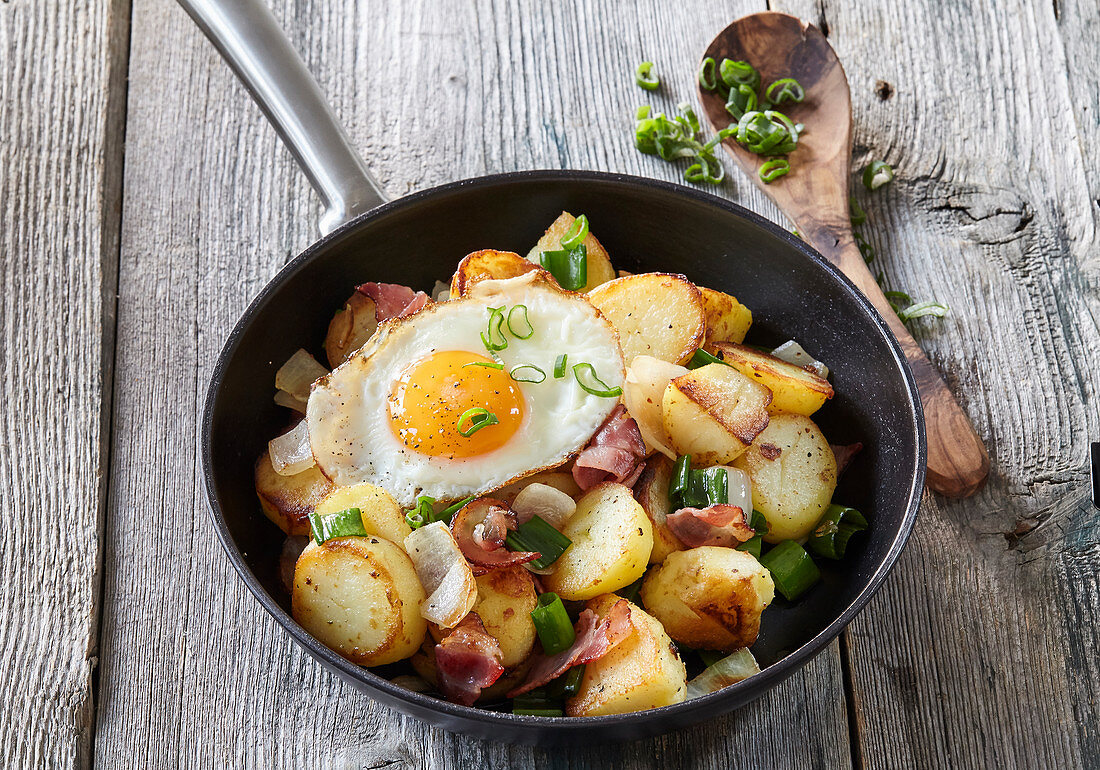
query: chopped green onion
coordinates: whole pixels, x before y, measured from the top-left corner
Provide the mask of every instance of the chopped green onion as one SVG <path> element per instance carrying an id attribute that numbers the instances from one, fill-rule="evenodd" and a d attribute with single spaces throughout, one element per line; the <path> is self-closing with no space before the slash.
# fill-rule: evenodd
<path id="1" fill-rule="evenodd" d="M 753 89 L 759 88 L 760 82 L 760 75 L 752 65 L 745 61 L 735 61 L 728 59 L 723 59 L 719 66 L 719 74 L 724 84 L 731 88 L 743 84 L 747 85 Z"/>
<path id="2" fill-rule="evenodd" d="M 516 530 L 508 533 L 505 540 L 506 545 L 511 551 L 538 552 L 541 556 L 529 563 L 534 569 L 544 569 L 554 563 L 569 546 L 572 541 L 539 516 L 535 515 L 528 521 L 518 526 Z"/>
<path id="3" fill-rule="evenodd" d="M 866 222 L 867 216 L 863 209 L 860 206 L 855 197 L 850 197 L 850 217 L 852 226 L 857 227 L 862 225 Z"/>
<path id="4" fill-rule="evenodd" d="M 684 491 L 688 489 L 691 482 L 691 455 L 682 455 L 677 458 L 670 481 L 669 492 L 669 496 L 670 502 L 674 504 L 683 497 Z"/>
<path id="5" fill-rule="evenodd" d="M 406 523 L 413 529 L 417 529 L 433 520 L 435 499 L 429 496 L 419 496 L 417 499 L 417 507 L 407 512 L 405 516 Z"/>
<path id="6" fill-rule="evenodd" d="M 728 113 L 736 120 L 740 120 L 745 113 L 756 110 L 758 105 L 758 98 L 754 89 L 746 84 L 740 84 L 735 88 L 731 87 L 725 107 Z"/>
<path id="7" fill-rule="evenodd" d="M 552 274 L 562 288 L 572 291 L 581 290 L 587 283 L 587 251 L 583 243 L 573 248 L 554 251 L 543 251 L 540 255 L 540 263 L 542 267 Z"/>
<path id="8" fill-rule="evenodd" d="M 497 308 L 489 307 L 488 311 L 490 315 L 488 322 L 487 331 L 480 334 L 485 348 L 491 352 L 507 349 L 508 343 L 502 328 L 505 321 L 504 306 Z"/>
<path id="9" fill-rule="evenodd" d="M 660 81 L 655 75 L 651 75 L 651 71 L 654 63 L 650 61 L 646 61 L 637 66 L 635 73 L 635 77 L 637 85 L 645 90 L 655 90 L 660 86 Z"/>
<path id="10" fill-rule="evenodd" d="M 476 407 L 468 410 L 462 414 L 456 424 L 457 431 L 464 437 L 469 437 L 483 428 L 499 423 L 498 417 L 487 409 L 480 407 Z M 469 425 L 463 426 L 468 421 Z"/>
<path id="11" fill-rule="evenodd" d="M 802 102 L 805 96 L 805 91 L 799 82 L 793 78 L 783 78 L 774 82 L 768 86 L 765 92 L 765 98 L 767 102 L 776 105 L 789 101 L 796 103 Z"/>
<path id="12" fill-rule="evenodd" d="M 687 364 L 687 369 L 696 369 L 709 364 L 716 363 L 726 364 L 723 359 L 713 355 L 700 348 L 696 350 L 692 357 Z"/>
<path id="13" fill-rule="evenodd" d="M 462 368 L 465 368 L 471 366 L 476 366 L 500 370 L 504 368 L 504 364 L 497 362 L 475 362 L 477 361 L 464 364 Z"/>
<path id="14" fill-rule="evenodd" d="M 820 579 L 820 571 L 804 548 L 793 540 L 785 540 L 776 545 L 760 558 L 760 563 L 771 572 L 776 589 L 789 601 L 795 600 Z"/>
<path id="15" fill-rule="evenodd" d="M 763 537 L 770 530 L 766 519 L 759 511 L 753 509 L 750 524 L 756 533 L 753 537 L 737 546 L 736 549 L 750 553 L 759 560 L 761 556 Z"/>
<path id="16" fill-rule="evenodd" d="M 831 504 L 808 538 L 807 545 L 810 550 L 819 555 L 831 559 L 840 559 L 844 557 L 848 541 L 853 534 L 867 529 L 868 523 L 865 517 L 856 509 L 835 504 Z"/>
<path id="17" fill-rule="evenodd" d="M 542 593 L 538 598 L 536 607 L 530 614 L 533 621 L 545 654 L 554 655 L 569 648 L 575 642 L 575 631 L 560 597 L 555 593 Z"/>
<path id="18" fill-rule="evenodd" d="M 917 318 L 926 316 L 943 317 L 949 312 L 949 307 L 941 303 L 933 301 L 926 301 L 909 306 L 902 310 L 898 311 L 898 316 L 904 323 Z"/>
<path id="19" fill-rule="evenodd" d="M 539 383 L 543 382 L 546 378 L 546 374 L 544 370 L 532 364 L 522 364 L 512 368 L 510 375 L 511 379 L 518 382 Z"/>
<path id="20" fill-rule="evenodd" d="M 747 111 L 738 122 L 737 141 L 753 153 L 761 155 L 785 155 L 793 152 L 797 145 L 799 129 L 787 116 L 777 110 Z"/>
<path id="21" fill-rule="evenodd" d="M 567 364 L 568 358 L 567 354 L 561 354 L 556 358 L 553 373 L 554 378 L 559 379 L 565 377 L 567 369 Z"/>
<path id="22" fill-rule="evenodd" d="M 779 158 L 773 158 L 762 165 L 759 170 L 760 177 L 767 185 L 790 172 L 790 165 L 787 160 Z"/>
<path id="23" fill-rule="evenodd" d="M 599 379 L 592 364 L 586 362 L 572 366 L 576 381 L 584 391 L 592 395 L 603 397 L 618 397 L 622 395 L 622 388 L 618 386 L 610 387 Z M 582 371 L 587 372 L 587 378 L 592 384 L 586 383 L 582 378 Z"/>
<path id="24" fill-rule="evenodd" d="M 725 171 L 718 159 L 714 156 L 713 149 L 717 142 L 713 140 L 703 146 L 694 135 L 700 131 L 700 123 L 694 111 L 685 103 L 678 106 L 682 114 L 671 119 L 660 113 L 651 117 L 649 106 L 643 106 L 636 112 L 635 133 L 635 147 L 644 154 L 654 154 L 669 162 L 682 158 L 694 160 L 685 173 L 685 179 L 689 182 L 719 184 L 724 179 Z"/>
<path id="25" fill-rule="evenodd" d="M 693 164 L 686 169 L 684 173 L 685 180 L 694 183 L 722 184 L 725 174 L 725 169 L 711 153 L 697 155 L 700 162 Z"/>
<path id="26" fill-rule="evenodd" d="M 574 248 L 582 244 L 585 240 L 589 233 L 589 224 L 586 215 L 582 215 L 576 218 L 566 233 L 561 239 L 560 244 L 563 249 L 569 249 Z"/>
<path id="27" fill-rule="evenodd" d="M 313 538 L 319 544 L 335 538 L 350 537 L 356 536 L 361 537 L 368 535 L 363 523 L 360 508 L 351 508 L 329 514 L 319 514 L 313 511 L 308 514 Z"/>
<path id="28" fill-rule="evenodd" d="M 433 516 L 431 520 L 440 521 L 449 524 L 456 513 L 475 499 L 475 496 L 470 496 L 449 506 Z"/>
<path id="29" fill-rule="evenodd" d="M 911 296 L 904 292 L 900 291 L 884 291 L 884 295 L 893 309 L 895 313 L 899 313 L 903 308 L 913 304 Z"/>
<path id="30" fill-rule="evenodd" d="M 507 318 L 507 326 L 512 335 L 518 339 L 528 339 L 533 336 L 535 330 L 528 317 L 528 308 L 522 304 L 517 304 L 509 310 Z M 522 334 L 516 331 L 516 327 L 513 322 L 513 318 L 517 310 L 522 310 L 522 324 L 526 331 Z"/>
<path id="31" fill-rule="evenodd" d="M 894 172 L 891 166 L 884 161 L 876 160 L 870 163 L 864 170 L 862 177 L 863 184 L 869 190 L 875 190 L 884 185 L 892 181 L 894 177 Z"/>
<path id="32" fill-rule="evenodd" d="M 875 251 L 873 247 L 859 232 L 855 232 L 854 237 L 860 252 L 864 259 L 865 263 L 869 264 L 875 260 Z"/>
<path id="33" fill-rule="evenodd" d="M 572 667 L 564 674 L 547 685 L 547 693 L 550 698 L 563 700 L 575 696 L 579 690 L 585 671 L 585 664 L 581 664 Z"/>
<path id="34" fill-rule="evenodd" d="M 703 89 L 709 91 L 714 91 L 717 87 L 716 60 L 712 57 L 707 57 L 702 60 L 698 76 L 699 82 Z"/>
<path id="35" fill-rule="evenodd" d="M 669 499 L 674 511 L 685 507 L 704 508 L 711 505 L 728 504 L 728 481 L 726 468 L 714 467 L 697 470 L 691 469 L 691 455 L 683 455 L 677 459 L 670 482 L 669 491 Z"/>

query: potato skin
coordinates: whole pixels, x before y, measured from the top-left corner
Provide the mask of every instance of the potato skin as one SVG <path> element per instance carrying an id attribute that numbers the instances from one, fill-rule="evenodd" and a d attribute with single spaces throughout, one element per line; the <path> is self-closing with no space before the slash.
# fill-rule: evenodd
<path id="1" fill-rule="evenodd" d="M 366 532 L 398 544 L 404 543 L 404 538 L 413 531 L 406 522 L 403 511 L 389 493 L 379 487 L 366 483 L 351 486 L 334 488 L 315 508 L 317 514 L 327 514 L 339 512 L 351 508 L 359 508 Z"/>
<path id="2" fill-rule="evenodd" d="M 673 467 L 673 462 L 663 454 L 656 454 L 647 460 L 645 468 L 633 488 L 635 497 L 649 518 L 653 527 L 654 544 L 649 560 L 649 564 L 660 564 L 671 552 L 683 550 L 685 546 L 669 529 L 665 521 L 671 510 L 669 495 L 669 489 Z"/>
<path id="3" fill-rule="evenodd" d="M 628 713 L 682 702 L 686 696 L 686 669 L 671 640 L 659 622 L 636 605 L 630 603 L 632 633 L 598 660 L 587 664 L 578 693 L 566 702 L 565 712 L 569 716 L 593 716 Z M 607 614 L 620 597 L 613 594 L 605 594 L 589 601 L 587 606 L 602 617 Z"/>
<path id="4" fill-rule="evenodd" d="M 703 546 L 670 554 L 660 566 L 649 571 L 641 589 L 641 597 L 648 611 L 659 620 L 670 637 L 693 648 L 728 651 L 750 646 L 755 642 L 759 632 L 761 614 L 774 598 L 774 584 L 770 573 L 749 553 L 725 547 Z"/>
<path id="5" fill-rule="evenodd" d="M 749 473 L 752 485 L 753 506 L 768 520 L 769 531 L 763 538 L 771 544 L 786 539 L 799 539 L 809 534 L 820 519 L 831 500 L 837 481 L 836 458 L 822 432 L 809 417 L 792 414 L 773 415 L 767 428 L 759 434 L 750 449 L 734 462 L 734 466 Z"/>
<path id="6" fill-rule="evenodd" d="M 555 564 L 555 571 L 541 579 L 548 591 L 557 592 L 563 599 L 584 600 L 630 585 L 643 575 L 653 548 L 653 528 L 644 511 L 634 498 L 630 489 L 620 484 L 606 482 L 589 489 L 577 502 L 577 509 L 562 531 L 572 542 Z"/>
<path id="7" fill-rule="evenodd" d="M 425 596 L 412 562 L 399 546 L 378 537 L 351 537 L 329 540 L 322 544 L 310 542 L 296 563 L 292 599 L 292 614 L 296 621 L 321 642 L 354 663 L 370 667 L 390 663 L 412 656 L 424 641 L 427 625 L 419 610 Z"/>
<path id="8" fill-rule="evenodd" d="M 289 536 L 301 536 L 310 534 L 309 515 L 316 507 L 335 487 L 315 466 L 292 476 L 280 475 L 273 469 L 269 453 L 266 449 L 257 461 L 255 468 L 255 483 L 262 510 L 267 517 Z"/>
<path id="9" fill-rule="evenodd" d="M 356 291 L 349 298 L 342 309 L 337 311 L 329 325 L 324 342 L 326 354 L 331 368 L 335 368 L 345 361 L 373 335 L 378 325 L 375 314 L 376 306 L 372 299 Z"/>
<path id="10" fill-rule="evenodd" d="M 679 455 L 690 454 L 695 466 L 726 465 L 740 455 L 767 425 L 769 418 L 767 410 L 772 395 L 768 389 L 725 364 L 716 363 L 704 366 L 673 379 L 663 395 L 662 410 L 672 446 Z"/>
<path id="11" fill-rule="evenodd" d="M 584 242 L 586 248 L 587 282 L 580 292 L 589 292 L 594 288 L 615 278 L 616 274 L 610 260 L 608 252 L 590 231 Z M 568 212 L 563 211 L 547 230 L 528 254 L 526 259 L 536 264 L 541 264 L 540 259 L 541 251 L 561 250 L 561 241 L 575 221 L 575 217 Z"/>
<path id="12" fill-rule="evenodd" d="M 647 355 L 675 364 L 684 364 L 703 343 L 706 330 L 706 319 L 700 290 L 682 275 L 662 273 L 643 273 L 613 280 L 590 292 L 589 298 L 618 332 L 625 362 L 628 367 L 637 355 Z"/>
<path id="13" fill-rule="evenodd" d="M 752 312 L 730 295 L 700 286 L 699 290 L 701 294 L 706 318 L 706 332 L 703 347 L 709 352 L 714 353 L 714 343 L 729 341 L 742 343 L 752 323 Z"/>
<path id="14" fill-rule="evenodd" d="M 770 413 L 784 412 L 811 416 L 835 393 L 827 380 L 812 372 L 770 355 L 741 345 L 729 343 L 718 343 L 715 348 L 729 365 L 768 388 L 772 393 L 772 401 L 768 408 Z"/>

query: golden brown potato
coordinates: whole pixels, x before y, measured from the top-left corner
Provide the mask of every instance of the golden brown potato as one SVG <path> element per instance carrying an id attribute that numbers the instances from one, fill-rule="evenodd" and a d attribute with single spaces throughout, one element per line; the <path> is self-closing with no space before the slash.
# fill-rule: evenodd
<path id="1" fill-rule="evenodd" d="M 774 584 L 770 573 L 749 553 L 725 547 L 704 546 L 669 554 L 661 566 L 649 570 L 641 589 L 641 597 L 648 611 L 658 620 L 673 639 L 692 648 L 729 651 L 753 645 L 758 635 L 761 614 L 774 598 Z"/>
<path id="2" fill-rule="evenodd" d="M 771 399 L 770 390 L 730 367 L 720 363 L 706 365 L 672 380 L 663 397 L 662 410 L 672 446 L 679 455 L 690 454 L 696 467 L 727 464 L 740 455 L 767 425 L 769 417 L 767 407 Z"/>
<path id="3" fill-rule="evenodd" d="M 381 537 L 398 544 L 403 543 L 405 537 L 412 531 L 405 520 L 404 513 L 393 498 L 384 490 L 367 482 L 347 487 L 336 487 L 314 508 L 318 514 L 332 514 L 352 508 L 359 508 L 365 531 L 370 535 Z"/>
<path id="4" fill-rule="evenodd" d="M 714 352 L 714 343 L 728 341 L 739 343 L 743 341 L 752 323 L 752 312 L 732 296 L 709 288 L 699 287 L 702 297 L 707 323 L 704 347 L 709 352 Z"/>
<path id="5" fill-rule="evenodd" d="M 572 542 L 554 565 L 554 571 L 541 580 L 547 590 L 558 593 L 563 599 L 584 600 L 627 586 L 642 577 L 653 547 L 652 526 L 643 509 L 635 500 L 630 489 L 620 484 L 605 482 L 590 489 L 578 500 L 576 512 L 566 523 L 562 531 Z"/>
<path id="6" fill-rule="evenodd" d="M 309 515 L 316 507 L 334 488 L 330 481 L 314 466 L 292 476 L 279 475 L 272 466 L 269 453 L 266 449 L 258 460 L 255 469 L 255 485 L 262 509 L 266 516 L 288 535 L 308 535 L 310 531 Z"/>
<path id="7" fill-rule="evenodd" d="M 675 364 L 685 364 L 703 343 L 706 330 L 706 319 L 701 292 L 683 276 L 663 273 L 644 273 L 616 279 L 600 286 L 589 294 L 589 299 L 603 314 L 619 334 L 625 362 L 629 367 L 635 356 L 648 355 Z"/>
<path id="8" fill-rule="evenodd" d="M 629 636 L 597 660 L 587 664 L 578 693 L 566 702 L 566 715 L 571 716 L 593 716 L 628 713 L 682 702 L 686 695 L 686 669 L 668 635 L 657 620 L 635 605 L 630 604 L 630 618 L 633 629 Z M 620 598 L 613 594 L 606 594 L 590 600 L 587 606 L 603 617 Z"/>
<path id="9" fill-rule="evenodd" d="M 834 395 L 833 388 L 827 380 L 812 372 L 763 352 L 734 343 L 718 343 L 715 347 L 721 354 L 724 361 L 734 368 L 763 385 L 772 391 L 772 401 L 768 408 L 771 413 L 785 412 L 810 416 Z"/>
<path id="10" fill-rule="evenodd" d="M 311 541 L 296 563 L 292 600 L 292 613 L 296 621 L 321 642 L 354 663 L 370 667 L 390 663 L 410 657 L 423 642 L 426 634 L 426 623 L 419 613 L 425 595 L 412 563 L 401 547 L 379 537 L 350 537 L 331 540 L 319 545 Z"/>
<path id="11" fill-rule="evenodd" d="M 831 500 L 837 481 L 835 456 L 823 434 L 809 417 L 792 414 L 778 414 L 771 417 L 768 427 L 758 435 L 751 448 L 734 462 L 734 466 L 749 473 L 752 486 L 753 507 L 767 518 L 770 531 L 763 538 L 772 543 L 787 539 L 799 539 L 808 535 L 820 519 Z"/>
<path id="12" fill-rule="evenodd" d="M 337 311 L 329 325 L 325 340 L 325 351 L 331 367 L 335 368 L 345 361 L 372 336 L 378 325 L 376 318 L 376 305 L 372 299 L 357 291 L 349 298 L 342 309 Z"/>
<path id="13" fill-rule="evenodd" d="M 460 261 L 451 281 L 450 298 L 465 297 L 472 285 L 482 280 L 514 278 L 540 268 L 515 253 L 488 249 L 471 253 Z"/>
<path id="14" fill-rule="evenodd" d="M 596 238 L 590 231 L 584 242 L 587 254 L 587 283 L 580 291 L 586 292 L 615 278 L 615 272 L 611 264 L 608 253 Z M 561 241 L 575 221 L 575 217 L 567 211 L 563 213 L 554 221 L 527 256 L 528 260 L 539 265 L 541 251 L 561 250 Z"/>
<path id="15" fill-rule="evenodd" d="M 649 564 L 658 564 L 664 561 L 670 553 L 684 549 L 684 545 L 669 529 L 666 523 L 666 517 L 671 511 L 669 496 L 669 487 L 674 463 L 663 454 L 656 454 L 647 460 L 645 468 L 634 487 L 635 497 L 645 511 L 653 526 L 654 544 L 649 560 Z"/>

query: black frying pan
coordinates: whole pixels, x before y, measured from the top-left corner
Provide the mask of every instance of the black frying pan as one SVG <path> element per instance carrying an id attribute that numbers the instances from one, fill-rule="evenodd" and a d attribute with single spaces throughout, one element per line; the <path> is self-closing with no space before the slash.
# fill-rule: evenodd
<path id="1" fill-rule="evenodd" d="M 456 182 L 386 203 L 327 109 L 317 88 L 260 0 L 180 0 L 245 82 L 299 160 L 325 202 L 324 237 L 284 267 L 252 303 L 231 334 L 215 366 L 202 421 L 203 473 L 214 526 L 235 569 L 264 608 L 322 665 L 386 705 L 449 729 L 500 740 L 551 744 L 636 738 L 682 727 L 737 708 L 790 676 L 834 639 L 876 591 L 906 542 L 918 508 L 925 467 L 924 425 L 913 377 L 885 323 L 857 289 L 812 249 L 776 225 L 736 205 L 686 187 L 626 176 L 576 171 L 531 171 Z M 619 269 L 679 272 L 700 283 L 734 294 L 755 313 L 749 342 L 772 345 L 793 337 L 831 366 L 837 396 L 814 417 L 833 443 L 864 442 L 865 448 L 841 480 L 835 498 L 867 513 L 873 525 L 839 565 L 823 565 L 824 581 L 793 606 L 779 599 L 764 614 L 760 638 L 752 650 L 764 667 L 763 673 L 701 699 L 635 714 L 595 718 L 526 717 L 456 705 L 395 686 L 386 679 L 402 672 L 400 665 L 370 670 L 351 664 L 312 638 L 293 619 L 276 570 L 283 535 L 263 516 L 253 488 L 253 464 L 269 439 L 285 427 L 285 413 L 272 402 L 274 370 L 300 346 L 319 352 L 328 321 L 356 284 L 369 280 L 407 284 L 425 290 L 451 274 L 461 256 L 483 247 L 526 252 L 562 209 L 586 214 Z"/>

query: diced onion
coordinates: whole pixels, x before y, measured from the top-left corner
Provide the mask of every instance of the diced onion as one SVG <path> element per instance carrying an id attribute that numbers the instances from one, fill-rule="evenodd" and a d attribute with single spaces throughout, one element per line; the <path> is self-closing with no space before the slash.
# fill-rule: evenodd
<path id="1" fill-rule="evenodd" d="M 434 522 L 415 530 L 405 538 L 404 546 L 414 565 L 427 597 L 421 606 L 422 616 L 444 628 L 454 627 L 472 608 L 477 598 L 477 587 L 470 567 L 447 526 L 441 522 Z"/>
<path id="2" fill-rule="evenodd" d="M 276 473 L 285 476 L 292 476 L 302 472 L 314 466 L 315 462 L 310 445 L 307 422 L 303 419 L 296 426 L 286 433 L 270 441 L 268 445 L 271 463 Z"/>
<path id="3" fill-rule="evenodd" d="M 276 372 L 275 383 L 277 389 L 284 391 L 302 401 L 308 401 L 311 385 L 319 378 L 328 373 L 327 369 L 319 363 L 305 349 L 300 349 Z"/>
<path id="4" fill-rule="evenodd" d="M 740 507 L 746 516 L 747 521 L 750 517 L 753 509 L 752 498 L 751 481 L 748 472 L 729 466 L 718 466 L 726 469 L 727 479 L 727 504 Z"/>
<path id="5" fill-rule="evenodd" d="M 433 302 L 444 302 L 450 300 L 450 285 L 438 280 L 435 283 L 431 293 L 431 298 Z"/>
<path id="6" fill-rule="evenodd" d="M 525 487 L 516 497 L 512 505 L 518 524 L 529 522 L 533 516 L 538 515 L 556 529 L 560 531 L 564 525 L 576 511 L 576 503 L 568 494 L 554 487 L 542 483 L 534 482 Z"/>
<path id="7" fill-rule="evenodd" d="M 773 350 L 771 354 L 777 358 L 802 368 L 812 371 L 824 379 L 828 377 L 829 373 L 828 367 L 808 354 L 802 346 L 793 340 L 789 340 Z"/>
<path id="8" fill-rule="evenodd" d="M 279 405 L 289 408 L 303 415 L 306 413 L 307 402 L 300 399 L 282 390 L 277 390 L 274 398 L 274 402 Z"/>
<path id="9" fill-rule="evenodd" d="M 744 680 L 755 674 L 760 673 L 761 669 L 748 648 L 741 648 L 710 666 L 699 675 L 687 683 L 687 690 L 686 699 L 691 700 L 717 691 L 725 687 Z"/>
<path id="10" fill-rule="evenodd" d="M 641 355 L 635 357 L 626 373 L 623 389 L 623 401 L 630 415 L 637 423 L 648 452 L 659 451 L 675 461 L 677 454 L 670 448 L 661 405 L 664 393 L 672 379 L 688 373 L 689 369 L 648 356 Z"/>

